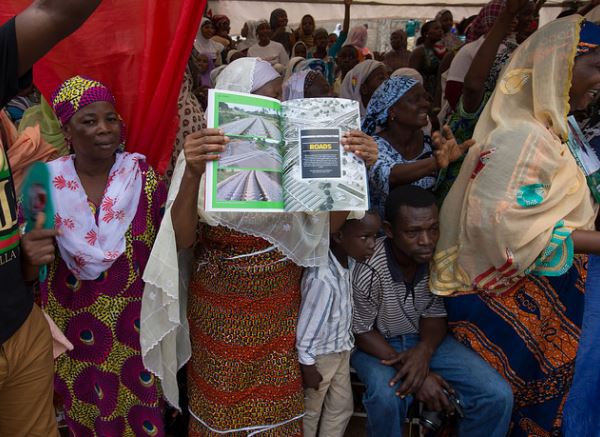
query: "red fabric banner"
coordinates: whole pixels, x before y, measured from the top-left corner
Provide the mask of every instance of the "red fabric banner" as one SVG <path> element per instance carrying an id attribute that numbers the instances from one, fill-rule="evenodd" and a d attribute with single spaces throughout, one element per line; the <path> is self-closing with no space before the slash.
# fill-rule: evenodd
<path id="1" fill-rule="evenodd" d="M 127 150 L 144 154 L 152 166 L 162 173 L 166 170 L 172 149 L 178 124 L 177 111 L 177 100 L 188 58 L 207 0 L 104 0 L 100 6 L 81 28 L 60 43 L 34 67 L 34 80 L 36 85 L 49 100 L 51 94 L 62 81 L 74 75 L 84 75 L 105 83 L 113 92 L 117 101 L 117 108 L 125 122 L 127 130 Z M 2 0 L 0 8 L 0 24 L 4 22 L 28 6 L 32 0 Z"/>

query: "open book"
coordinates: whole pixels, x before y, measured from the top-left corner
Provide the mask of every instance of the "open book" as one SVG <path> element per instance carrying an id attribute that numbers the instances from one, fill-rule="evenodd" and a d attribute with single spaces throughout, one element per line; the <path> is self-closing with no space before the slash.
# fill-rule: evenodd
<path id="1" fill-rule="evenodd" d="M 351 211 L 368 209 L 368 190 L 366 168 L 363 161 L 352 153 L 345 152 L 341 144 L 341 135 L 352 129 L 360 129 L 359 105 L 352 100 L 328 98 L 291 100 L 283 103 L 266 97 L 219 90 L 210 90 L 208 102 L 208 128 L 221 128 L 231 140 L 219 161 L 208 163 L 206 172 L 205 210 L 210 211 Z"/>

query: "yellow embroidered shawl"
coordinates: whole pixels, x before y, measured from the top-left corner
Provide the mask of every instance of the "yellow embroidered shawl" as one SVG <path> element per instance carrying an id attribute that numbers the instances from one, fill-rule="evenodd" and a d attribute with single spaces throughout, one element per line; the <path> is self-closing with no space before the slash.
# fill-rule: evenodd
<path id="1" fill-rule="evenodd" d="M 569 91 L 582 17 L 575 15 L 552 22 L 540 29 L 518 48 L 502 75 L 495 91 L 483 112 L 474 133 L 476 145 L 471 148 L 441 210 L 441 233 L 432 268 L 430 283 L 432 292 L 443 296 L 458 291 L 478 290 L 486 292 L 501 292 L 507 290 L 527 274 L 556 275 L 564 273 L 572 265 L 573 249 L 570 233 L 575 229 L 593 229 L 596 210 L 584 177 L 567 146 L 568 131 L 566 118 L 569 111 Z"/>

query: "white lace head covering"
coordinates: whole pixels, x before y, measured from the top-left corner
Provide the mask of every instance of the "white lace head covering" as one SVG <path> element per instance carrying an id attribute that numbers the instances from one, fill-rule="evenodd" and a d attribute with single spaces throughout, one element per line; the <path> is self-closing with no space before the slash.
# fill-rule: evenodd
<path id="1" fill-rule="evenodd" d="M 296 51 L 297 47 L 302 46 L 300 45 L 304 46 L 306 53 L 308 53 L 308 49 L 306 45 L 303 41 L 299 41 L 295 43 L 292 49 L 291 56 L 292 58 L 296 57 L 300 57 L 296 54 Z M 302 57 L 303 59 L 305 58 L 303 57 Z"/>
<path id="2" fill-rule="evenodd" d="M 228 65 L 223 65 L 213 69 L 210 73 L 210 80 L 213 87 L 216 85 L 216 82 L 218 78 L 223 71 L 227 66 Z"/>
<path id="3" fill-rule="evenodd" d="M 247 30 L 247 35 L 246 39 L 238 43 L 237 49 L 240 51 L 248 50 L 252 46 L 258 42 L 256 34 L 257 26 L 258 28 L 259 21 L 250 20 L 245 23 Z"/>
<path id="4" fill-rule="evenodd" d="M 194 47 L 198 52 L 200 54 L 206 55 L 213 63 L 224 48 L 224 46 L 210 39 L 205 38 L 202 33 L 202 26 L 211 21 L 207 18 L 205 16 L 202 20 L 195 39 L 194 43 Z"/>
<path id="5" fill-rule="evenodd" d="M 340 97 L 354 100 L 359 102 L 361 118 L 363 118 L 366 112 L 366 108 L 363 104 L 360 89 L 362 85 L 376 69 L 384 65 L 383 63 L 373 60 L 365 60 L 357 65 L 347 73 L 342 83 Z"/>
<path id="6" fill-rule="evenodd" d="M 280 77 L 279 73 L 269 63 L 258 58 L 247 57 L 238 59 L 233 62 L 226 67 L 219 76 L 215 88 L 246 93 L 251 93 L 272 81 Z"/>
<path id="7" fill-rule="evenodd" d="M 420 83 L 423 84 L 424 80 L 423 81 L 423 76 L 416 70 L 412 68 L 404 67 L 400 68 L 399 68 L 392 73 L 391 77 L 403 76 L 412 78 L 416 80 Z"/>
<path id="8" fill-rule="evenodd" d="M 180 153 L 173 175 L 167 202 L 167 208 L 143 277 L 146 284 L 142 301 L 140 343 L 145 367 L 160 378 L 165 398 L 172 405 L 179 408 L 179 393 L 176 373 L 189 359 L 191 355 L 189 328 L 186 315 L 187 291 L 191 261 L 189 254 L 178 253 L 171 216 L 171 208 L 178 193 L 186 165 L 184 154 Z M 307 267 L 327 265 L 329 242 L 329 213 L 300 213 L 206 212 L 204 208 L 204 193 L 205 181 L 203 177 L 200 183 L 197 210 L 200 221 L 211 226 L 224 226 L 237 231 L 263 238 L 296 264 Z M 217 88 L 241 92 L 252 92 L 280 76 L 269 63 L 255 58 L 240 58 L 225 68 L 217 80 Z"/>
<path id="9" fill-rule="evenodd" d="M 296 99 L 300 99 L 304 98 L 304 93 L 305 83 L 307 75 L 312 71 L 309 70 L 304 70 L 293 74 L 288 80 L 286 80 L 283 86 L 283 99 L 284 101 Z"/>
<path id="10" fill-rule="evenodd" d="M 284 81 L 288 80 L 297 70 L 298 65 L 303 61 L 306 59 L 302 57 L 292 57 L 289 62 L 287 66 L 285 75 L 284 76 Z"/>
<path id="11" fill-rule="evenodd" d="M 240 52 L 241 51 L 233 49 L 235 50 L 230 50 L 227 52 L 226 59 L 226 63 L 229 64 L 232 62 L 231 59 L 234 55 L 240 53 Z"/>

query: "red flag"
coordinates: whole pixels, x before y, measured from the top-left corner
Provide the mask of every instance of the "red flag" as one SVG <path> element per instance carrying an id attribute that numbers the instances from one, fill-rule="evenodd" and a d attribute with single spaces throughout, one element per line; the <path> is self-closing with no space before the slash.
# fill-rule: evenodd
<path id="1" fill-rule="evenodd" d="M 141 153 L 147 156 L 149 163 L 161 172 L 165 171 L 171 154 L 178 124 L 177 113 L 177 100 L 189 54 L 206 4 L 206 0 L 104 0 L 100 6 L 82 27 L 58 45 L 34 67 L 34 80 L 36 85 L 49 100 L 51 94 L 62 81 L 74 75 L 85 75 L 105 83 L 113 92 L 117 101 L 117 108 L 127 127 L 127 150 Z M 32 0 L 2 0 L 0 11 L 0 24 L 28 6 Z"/>

